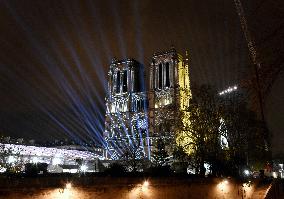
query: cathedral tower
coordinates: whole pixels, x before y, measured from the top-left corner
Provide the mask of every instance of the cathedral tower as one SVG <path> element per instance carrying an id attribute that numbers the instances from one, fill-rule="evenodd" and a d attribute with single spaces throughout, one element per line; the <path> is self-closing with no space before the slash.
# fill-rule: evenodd
<path id="1" fill-rule="evenodd" d="M 173 146 L 175 142 L 176 133 L 175 132 L 177 120 L 183 120 L 180 116 L 180 111 L 184 111 L 188 106 L 191 96 L 189 74 L 189 63 L 187 53 L 185 59 L 172 48 L 171 50 L 163 52 L 155 53 L 152 58 L 152 62 L 150 68 L 150 87 L 148 95 L 149 101 L 149 130 L 151 138 L 151 145 L 154 146 L 156 140 L 162 138 L 167 146 L 167 151 L 171 152 Z"/>
<path id="2" fill-rule="evenodd" d="M 144 77 L 144 70 L 142 65 L 134 59 L 130 59 L 119 61 L 113 58 L 108 74 L 108 91 L 106 99 L 106 110 L 105 133 L 105 137 L 107 144 L 108 157 L 106 158 L 116 159 L 123 155 L 125 149 L 136 147 L 140 147 L 142 152 L 147 156 L 148 150 L 147 151 L 148 141 L 147 142 L 148 134 L 147 105 L 147 98 L 145 90 Z"/>

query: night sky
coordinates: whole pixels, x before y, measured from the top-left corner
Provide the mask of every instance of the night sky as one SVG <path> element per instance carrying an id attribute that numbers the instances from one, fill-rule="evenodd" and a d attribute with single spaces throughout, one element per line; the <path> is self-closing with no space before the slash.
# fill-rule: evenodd
<path id="1" fill-rule="evenodd" d="M 101 134 L 104 128 L 106 81 L 107 70 L 112 58 L 124 59 L 128 57 L 134 58 L 143 63 L 147 71 L 153 52 L 169 49 L 172 45 L 182 54 L 189 49 L 190 57 L 190 63 L 191 81 L 201 84 L 210 84 L 221 90 L 233 85 L 237 84 L 251 75 L 251 62 L 237 13 L 232 0 L 218 0 L 152 1 L 148 0 L 116 1 L 74 1 L 66 0 L 24 1 L 0 0 L 0 131 L 2 135 L 18 138 L 22 137 L 27 139 L 48 140 L 67 138 L 76 141 L 90 141 L 101 142 Z M 283 66 L 284 42 L 284 6 L 281 0 L 273 1 L 254 0 L 249 3 L 243 4 L 252 38 L 256 43 L 260 60 L 266 66 Z M 266 118 L 273 137 L 272 143 L 275 153 L 279 153 L 284 142 L 284 80 L 283 73 L 278 72 L 273 78 L 273 84 L 266 98 Z"/>

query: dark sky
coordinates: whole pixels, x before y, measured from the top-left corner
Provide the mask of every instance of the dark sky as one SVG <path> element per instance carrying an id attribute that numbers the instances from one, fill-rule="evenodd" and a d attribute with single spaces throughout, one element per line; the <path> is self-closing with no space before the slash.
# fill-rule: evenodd
<path id="1" fill-rule="evenodd" d="M 200 84 L 204 83 L 214 85 L 220 90 L 239 83 L 243 79 L 249 76 L 250 59 L 246 44 L 237 14 L 232 0 L 218 0 L 152 1 L 148 0 L 116 1 L 79 1 L 64 0 L 26 1 L 0 0 L 0 131 L 4 135 L 45 140 L 50 140 L 65 137 L 76 140 L 91 140 L 98 141 L 102 138 L 98 135 L 104 130 L 104 98 L 106 90 L 106 76 L 109 63 L 114 56 L 120 59 L 131 57 L 143 63 L 147 71 L 152 54 L 156 51 L 165 50 L 173 45 L 180 53 L 184 54 L 185 50 L 189 50 L 191 63 L 191 80 Z M 283 14 L 283 5 L 280 0 L 267 3 L 266 1 L 254 0 L 244 6 L 252 36 L 259 48 L 259 56 L 265 65 L 277 64 L 283 65 Z M 283 73 L 274 77 L 275 81 L 267 98 L 266 109 L 267 120 L 274 136 L 273 143 L 279 150 L 284 142 L 284 102 L 283 89 Z"/>

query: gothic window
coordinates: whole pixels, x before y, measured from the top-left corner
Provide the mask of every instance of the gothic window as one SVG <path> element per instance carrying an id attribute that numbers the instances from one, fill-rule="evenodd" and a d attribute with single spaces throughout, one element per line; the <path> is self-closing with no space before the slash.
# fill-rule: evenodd
<path id="1" fill-rule="evenodd" d="M 120 71 L 118 71 L 117 74 L 116 88 L 116 93 L 120 93 Z"/>
<path id="2" fill-rule="evenodd" d="M 144 109 L 144 100 L 142 98 L 140 101 L 141 106 L 140 104 L 141 107 L 141 111 L 145 110 Z"/>
<path id="3" fill-rule="evenodd" d="M 123 75 L 123 92 L 127 92 L 127 70 L 124 70 Z"/>
<path id="4" fill-rule="evenodd" d="M 128 101 L 124 101 L 123 104 L 123 112 L 127 112 L 128 111 L 127 102 Z"/>
<path id="5" fill-rule="evenodd" d="M 116 106 L 115 102 L 111 104 L 111 113 L 115 113 L 116 111 Z"/>
<path id="6" fill-rule="evenodd" d="M 111 73 L 110 78 L 109 87 L 109 91 L 112 92 L 113 92 L 113 73 Z"/>
<path id="7" fill-rule="evenodd" d="M 169 72 L 170 74 L 169 69 L 169 64 L 167 61 L 165 67 L 166 65 L 166 82 L 165 86 L 168 87 L 170 87 L 170 76 Z"/>
<path id="8" fill-rule="evenodd" d="M 132 110 L 133 112 L 137 111 L 137 108 L 136 99 L 132 99 L 132 103 L 131 107 L 132 105 Z"/>
<path id="9" fill-rule="evenodd" d="M 135 70 L 133 79 L 134 81 L 134 92 L 139 92 L 140 90 L 139 86 L 140 88 L 139 81 L 139 74 L 137 70 L 136 72 Z"/>
<path id="10" fill-rule="evenodd" d="M 140 111 L 141 109 L 141 105 L 140 100 L 138 100 L 136 101 L 137 105 L 137 111 Z"/>
<path id="11" fill-rule="evenodd" d="M 158 67 L 159 68 L 158 72 L 159 70 L 158 81 L 158 88 L 161 89 L 162 89 L 162 77 L 163 73 L 162 68 L 162 64 L 160 63 Z"/>

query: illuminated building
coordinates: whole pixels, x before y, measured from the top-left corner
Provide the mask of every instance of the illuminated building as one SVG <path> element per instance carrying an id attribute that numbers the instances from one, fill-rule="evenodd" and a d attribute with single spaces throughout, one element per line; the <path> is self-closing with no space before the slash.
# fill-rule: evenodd
<path id="1" fill-rule="evenodd" d="M 187 52 L 185 59 L 172 48 L 171 50 L 154 54 L 150 69 L 150 79 L 149 102 L 149 129 L 151 137 L 152 145 L 155 145 L 155 140 L 162 138 L 168 147 L 166 149 L 169 153 L 174 145 L 177 134 L 176 129 L 177 121 L 182 121 L 185 125 L 189 125 L 187 120 L 184 119 L 187 113 L 185 111 L 189 104 L 189 101 L 191 97 L 189 73 L 189 62 Z M 185 112 L 182 115 L 181 112 Z"/>
<path id="2" fill-rule="evenodd" d="M 32 146 L 20 144 L 4 144 L 0 143 L 0 148 L 1 148 L 0 152 L 9 151 L 10 155 L 6 157 L 6 161 L 10 164 L 16 162 L 20 162 L 21 164 L 32 163 L 36 164 L 39 163 L 44 163 L 48 164 L 48 172 L 55 172 L 57 173 L 73 171 L 65 171 L 61 168 L 74 166 L 73 167 L 79 166 L 76 160 L 80 159 L 84 163 L 91 166 L 85 171 L 90 172 L 98 172 L 98 160 L 104 160 L 103 153 L 98 151 L 94 152 L 75 150 L 71 150 L 63 149 L 52 147 L 44 147 Z M 58 170 L 59 167 L 62 170 Z M 92 168 L 95 167 L 95 169 Z M 1 172 L 2 167 L 0 171 Z"/>
<path id="3" fill-rule="evenodd" d="M 154 146 L 157 139 L 163 139 L 167 146 L 174 146 L 176 134 L 176 128 L 177 120 L 181 120 L 188 123 L 185 119 L 181 117 L 180 111 L 184 111 L 187 107 L 191 96 L 189 74 L 189 61 L 187 56 L 184 58 L 173 48 L 168 51 L 156 53 L 152 56 L 152 61 L 150 65 L 150 88 L 146 93 L 144 82 L 144 74 L 142 65 L 133 59 L 129 59 L 121 61 L 114 59 L 111 64 L 108 75 L 108 91 L 106 99 L 106 108 L 105 137 L 108 145 L 107 149 L 108 153 L 108 158 L 115 159 L 119 157 L 125 148 L 129 147 L 138 146 L 142 148 L 145 155 L 149 158 L 151 149 Z M 171 152 L 171 148 L 167 147 L 167 151 Z"/>
<path id="4" fill-rule="evenodd" d="M 108 150 L 107 158 L 116 159 L 120 157 L 125 149 L 139 147 L 145 156 L 148 152 L 148 131 L 147 108 L 147 96 L 145 91 L 144 78 L 144 70 L 142 65 L 134 59 L 130 59 L 119 61 L 114 58 L 111 64 L 108 75 L 108 91 L 106 99 L 106 109 L 105 132 L 105 136 L 107 144 L 107 152 Z"/>

